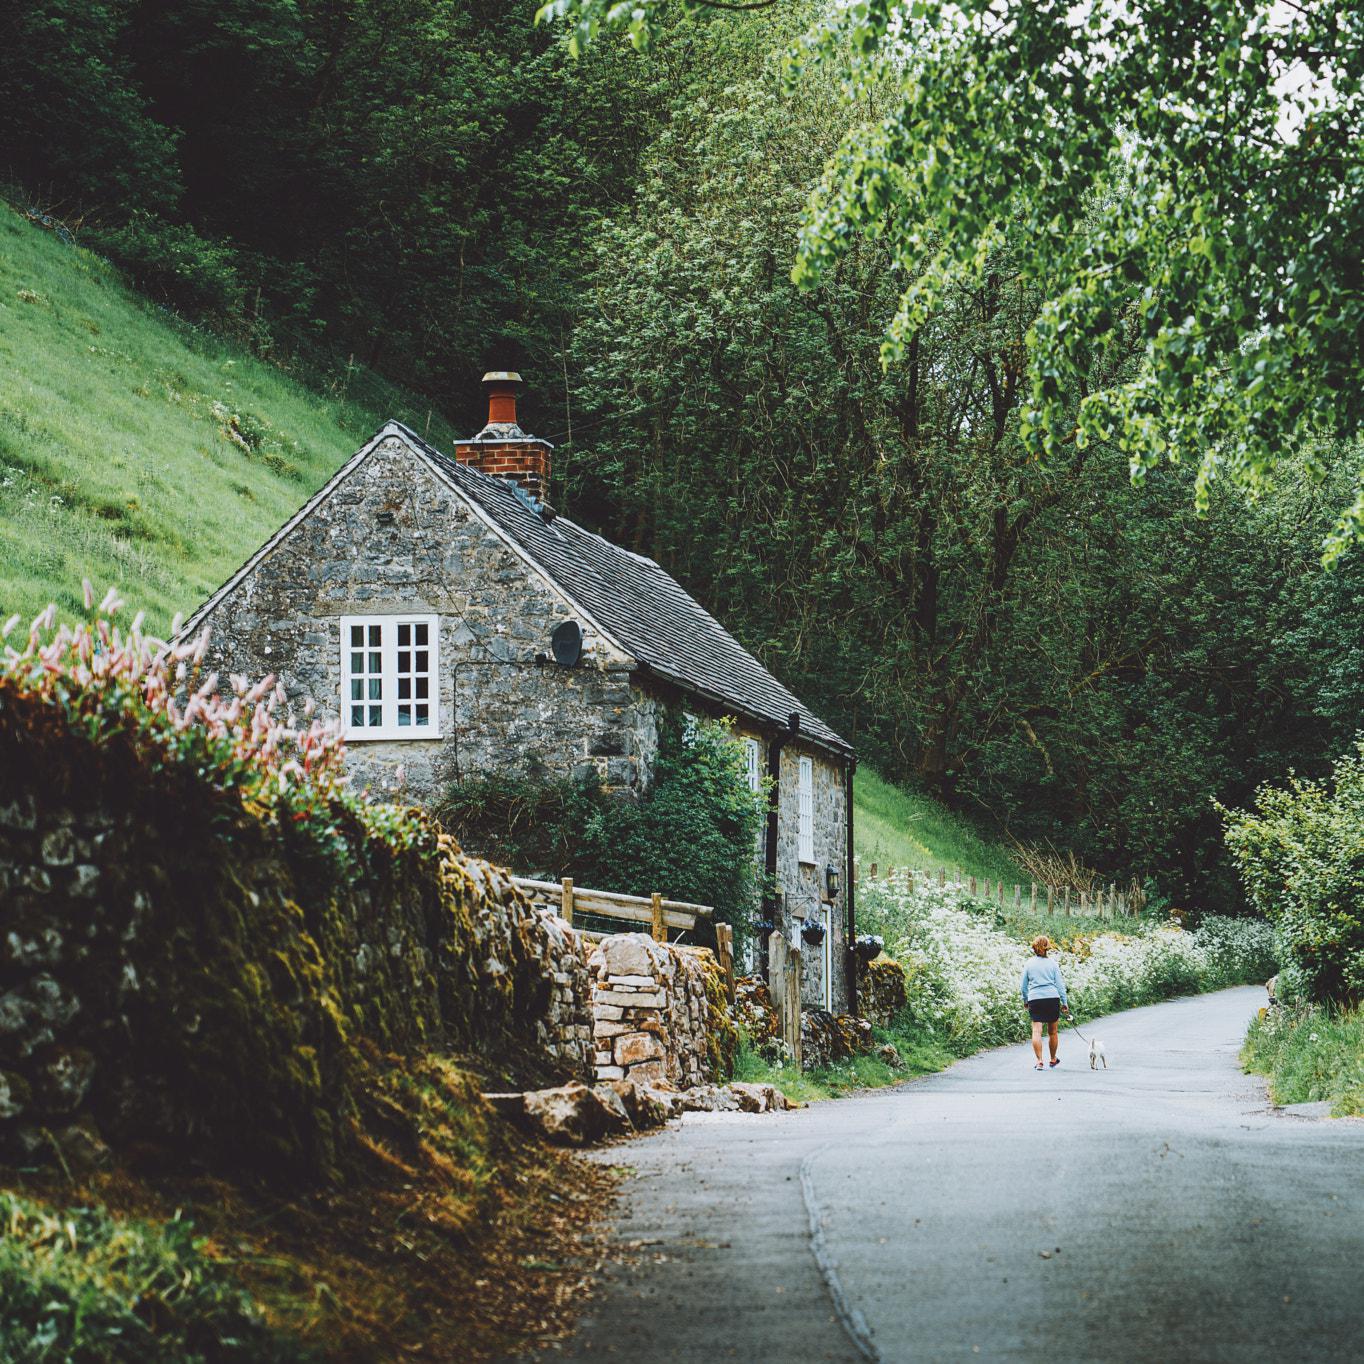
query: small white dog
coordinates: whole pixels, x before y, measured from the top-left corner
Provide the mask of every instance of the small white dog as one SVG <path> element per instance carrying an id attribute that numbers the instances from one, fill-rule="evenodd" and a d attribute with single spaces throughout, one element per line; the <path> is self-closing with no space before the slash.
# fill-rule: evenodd
<path id="1" fill-rule="evenodd" d="M 1101 1060 L 1103 1064 L 1103 1068 L 1107 1069 L 1107 1061 L 1103 1042 L 1097 1039 L 1092 1039 L 1089 1046 L 1089 1062 L 1091 1070 L 1096 1069 Z"/>

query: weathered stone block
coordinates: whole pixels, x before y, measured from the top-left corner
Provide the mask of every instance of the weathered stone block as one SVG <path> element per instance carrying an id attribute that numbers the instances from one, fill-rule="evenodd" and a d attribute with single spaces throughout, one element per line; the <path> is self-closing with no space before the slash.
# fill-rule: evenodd
<path id="1" fill-rule="evenodd" d="M 619 1006 L 623 1008 L 651 1008 L 660 1009 L 665 1006 L 666 999 L 663 991 L 620 992 L 608 990 L 598 990 L 594 997 L 594 1003 Z"/>
<path id="2" fill-rule="evenodd" d="M 614 1042 L 614 1056 L 617 1064 L 628 1066 L 662 1057 L 663 1049 L 657 1036 L 648 1033 L 636 1032 L 618 1036 Z"/>

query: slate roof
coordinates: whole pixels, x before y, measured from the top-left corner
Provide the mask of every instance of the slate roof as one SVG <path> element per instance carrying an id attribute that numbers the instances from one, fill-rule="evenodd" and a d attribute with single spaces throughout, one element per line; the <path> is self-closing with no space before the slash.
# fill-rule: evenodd
<path id="1" fill-rule="evenodd" d="M 513 483 L 484 474 L 445 455 L 401 423 L 390 422 L 462 492 L 473 500 L 520 549 L 646 669 L 691 692 L 775 727 L 785 728 L 791 715 L 799 715 L 799 730 L 803 738 L 846 755 L 853 747 L 828 726 L 751 655 L 656 562 L 618 546 L 561 516 L 547 522 L 524 492 Z"/>

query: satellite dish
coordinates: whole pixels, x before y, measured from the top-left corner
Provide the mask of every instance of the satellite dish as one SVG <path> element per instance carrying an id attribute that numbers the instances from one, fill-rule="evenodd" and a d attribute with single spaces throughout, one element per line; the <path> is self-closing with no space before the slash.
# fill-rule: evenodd
<path id="1" fill-rule="evenodd" d="M 576 666 L 580 659 L 583 645 L 583 632 L 578 623 L 572 619 L 556 625 L 551 635 L 551 649 L 555 663 L 562 667 L 569 668 Z"/>

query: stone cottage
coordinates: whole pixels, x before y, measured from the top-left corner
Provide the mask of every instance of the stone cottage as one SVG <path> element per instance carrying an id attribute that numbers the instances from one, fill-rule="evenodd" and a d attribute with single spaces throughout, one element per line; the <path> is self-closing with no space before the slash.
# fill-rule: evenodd
<path id="1" fill-rule="evenodd" d="M 358 786 L 390 787 L 401 765 L 406 795 L 432 802 L 454 781 L 495 769 L 561 778 L 594 769 L 605 786 L 627 796 L 648 787 L 657 750 L 662 707 L 733 719 L 753 785 L 774 778 L 766 829 L 758 855 L 777 890 L 765 918 L 799 943 L 806 923 L 826 930 L 821 944 L 803 943 L 807 1004 L 851 1010 L 848 948 L 851 941 L 851 747 L 744 649 L 660 566 L 557 515 L 546 501 L 552 446 L 520 429 L 515 412 L 519 375 L 488 374 L 489 423 L 447 457 L 397 421 L 384 426 L 192 616 L 185 631 L 211 626 L 208 664 L 223 674 L 276 675 L 296 708 L 311 699 L 321 716 L 340 721 Z"/>

